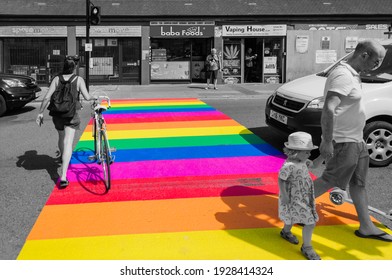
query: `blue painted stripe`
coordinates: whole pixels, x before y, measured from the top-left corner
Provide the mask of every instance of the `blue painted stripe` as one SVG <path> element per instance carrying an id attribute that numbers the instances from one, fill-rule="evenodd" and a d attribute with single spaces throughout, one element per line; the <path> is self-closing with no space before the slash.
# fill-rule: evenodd
<path id="1" fill-rule="evenodd" d="M 247 144 L 243 145 L 233 145 L 211 146 L 176 147 L 174 148 L 157 148 L 135 149 L 125 149 L 114 152 L 116 162 L 130 162 L 135 161 L 158 160 L 192 159 L 199 158 L 218 158 L 231 157 L 254 156 L 272 156 L 270 155 L 282 156 L 281 152 L 274 148 L 268 144 L 264 144 L 254 145 Z M 88 156 L 93 154 L 93 150 L 83 150 L 85 151 L 78 150 L 73 153 L 71 163 L 88 163 Z"/>

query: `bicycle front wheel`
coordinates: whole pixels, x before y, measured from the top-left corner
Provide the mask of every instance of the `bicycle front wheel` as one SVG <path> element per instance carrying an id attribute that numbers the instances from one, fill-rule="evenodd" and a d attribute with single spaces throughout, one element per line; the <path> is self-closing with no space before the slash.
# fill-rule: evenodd
<path id="1" fill-rule="evenodd" d="M 104 177 L 103 177 L 105 185 L 107 191 L 109 190 L 111 185 L 110 170 L 110 165 L 111 161 L 109 148 L 108 143 L 107 136 L 105 132 L 101 132 L 100 135 L 101 135 L 100 139 L 101 159 L 101 163 Z"/>

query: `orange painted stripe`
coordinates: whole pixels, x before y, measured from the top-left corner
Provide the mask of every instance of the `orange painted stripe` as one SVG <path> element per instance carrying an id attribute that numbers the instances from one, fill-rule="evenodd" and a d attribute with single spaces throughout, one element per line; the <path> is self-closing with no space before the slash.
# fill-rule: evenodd
<path id="1" fill-rule="evenodd" d="M 141 123 L 107 123 L 107 129 L 112 131 L 123 130 L 133 130 L 154 129 L 177 128 L 181 128 L 204 127 L 210 127 L 233 126 L 243 126 L 237 122 L 233 120 L 207 120 L 205 121 L 191 121 L 169 122 L 163 122 Z M 92 126 L 90 123 L 86 128 L 84 132 L 92 132 Z"/>
<path id="2" fill-rule="evenodd" d="M 275 195 L 262 195 L 260 196 L 241 196 L 164 200 L 116 202 L 45 206 L 40 216 L 27 239 L 32 240 L 116 235 L 191 231 L 236 229 L 281 227 L 283 223 L 277 218 L 278 201 Z M 337 207 L 331 204 L 327 194 L 318 200 L 318 211 L 320 218 L 318 225 L 332 225 L 357 223 L 356 217 L 353 206 L 348 204 Z"/>

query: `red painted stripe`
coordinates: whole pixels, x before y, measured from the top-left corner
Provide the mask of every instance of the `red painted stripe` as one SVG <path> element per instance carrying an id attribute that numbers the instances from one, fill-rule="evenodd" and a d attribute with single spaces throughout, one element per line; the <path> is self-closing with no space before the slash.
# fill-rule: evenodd
<path id="1" fill-rule="evenodd" d="M 232 196 L 274 194 L 278 193 L 277 178 L 277 172 L 272 173 L 252 174 L 242 174 L 207 176 L 200 176 L 178 177 L 130 179 L 113 180 L 111 190 L 105 194 L 105 188 L 102 182 L 71 182 L 69 186 L 63 190 L 59 190 L 55 188 L 48 200 L 46 205 L 102 202 L 108 202 L 138 200 L 154 200 L 184 198 L 207 197 Z"/>

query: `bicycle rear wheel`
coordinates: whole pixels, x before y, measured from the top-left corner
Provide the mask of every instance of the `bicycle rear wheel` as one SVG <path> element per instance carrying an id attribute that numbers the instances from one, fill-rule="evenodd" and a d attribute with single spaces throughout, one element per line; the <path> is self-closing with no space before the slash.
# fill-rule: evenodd
<path id="1" fill-rule="evenodd" d="M 107 136 L 105 132 L 101 132 L 100 135 L 100 139 L 101 159 L 101 163 L 104 175 L 103 179 L 104 179 L 105 186 L 107 191 L 110 189 L 111 185 L 110 168 L 111 160 L 109 148 L 108 143 Z"/>

